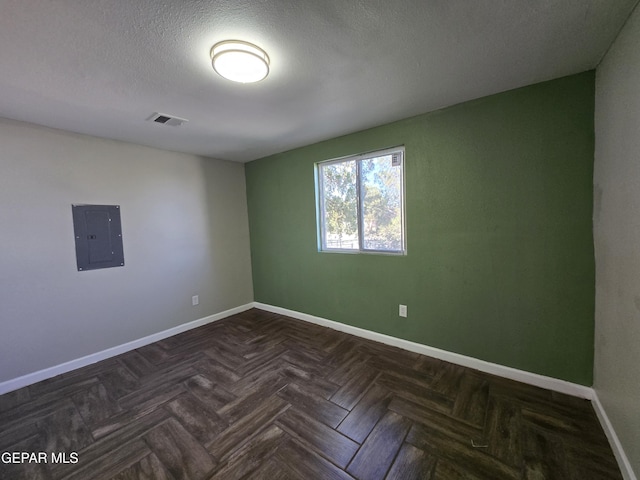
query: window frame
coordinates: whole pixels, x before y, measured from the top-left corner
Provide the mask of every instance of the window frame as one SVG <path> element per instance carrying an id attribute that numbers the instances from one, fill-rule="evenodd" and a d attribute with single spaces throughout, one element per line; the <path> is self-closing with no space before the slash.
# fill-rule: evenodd
<path id="1" fill-rule="evenodd" d="M 401 256 L 407 255 L 406 226 L 406 215 L 405 211 L 406 199 L 406 179 L 405 148 L 403 144 L 399 146 L 352 155 L 316 162 L 314 166 L 316 201 L 317 241 L 318 252 L 325 253 L 366 254 Z M 364 247 L 365 239 L 363 234 L 364 226 L 362 180 L 362 172 L 361 165 L 362 161 L 399 153 L 401 160 L 401 205 L 400 209 L 401 237 L 401 250 L 368 249 Z M 322 167 L 351 161 L 355 161 L 356 167 L 356 192 L 358 248 L 352 249 L 327 247 L 326 240 L 324 187 Z"/>

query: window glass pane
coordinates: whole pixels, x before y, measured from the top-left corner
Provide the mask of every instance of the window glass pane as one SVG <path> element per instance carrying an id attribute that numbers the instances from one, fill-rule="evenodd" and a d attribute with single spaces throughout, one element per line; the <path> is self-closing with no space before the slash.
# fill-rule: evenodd
<path id="1" fill-rule="evenodd" d="M 326 249 L 359 249 L 357 207 L 357 169 L 355 160 L 323 165 L 321 169 L 322 180 L 323 216 L 323 244 Z"/>
<path id="2" fill-rule="evenodd" d="M 403 251 L 402 203 L 403 189 L 402 161 L 392 162 L 393 155 L 389 154 L 381 157 L 366 159 L 361 162 L 361 174 L 363 222 L 363 247 L 367 250 Z"/>

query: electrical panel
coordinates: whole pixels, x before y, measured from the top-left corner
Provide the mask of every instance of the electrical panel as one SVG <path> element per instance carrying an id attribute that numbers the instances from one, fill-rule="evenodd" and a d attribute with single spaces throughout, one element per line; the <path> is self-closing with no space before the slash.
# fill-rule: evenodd
<path id="1" fill-rule="evenodd" d="M 124 266 L 124 258 L 120 210 L 120 206 L 102 205 L 72 205 L 77 264 L 78 271 Z"/>

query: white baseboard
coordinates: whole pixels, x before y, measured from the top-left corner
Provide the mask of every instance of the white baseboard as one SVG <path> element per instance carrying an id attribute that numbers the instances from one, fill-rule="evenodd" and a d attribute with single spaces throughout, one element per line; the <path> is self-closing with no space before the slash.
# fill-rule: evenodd
<path id="1" fill-rule="evenodd" d="M 169 337 L 225 318 L 230 316 L 253 308 L 253 302 L 199 319 L 120 345 L 48 368 L 6 381 L 0 383 L 0 395 L 79 368 L 113 357 Z"/>
<path id="2" fill-rule="evenodd" d="M 637 478 L 633 471 L 628 458 L 626 455 L 618 437 L 600 401 L 596 391 L 594 389 L 594 394 L 592 400 L 592 404 L 605 433 L 608 439 L 619 466 L 624 479 L 627 480 L 637 480 Z"/>
<path id="3" fill-rule="evenodd" d="M 592 388 L 558 379 L 516 369 L 421 344 L 379 333 L 363 329 L 307 314 L 258 302 L 253 302 L 256 308 L 306 321 L 364 338 L 432 357 L 452 363 L 517 381 L 585 399 L 592 399 L 593 395 Z"/>

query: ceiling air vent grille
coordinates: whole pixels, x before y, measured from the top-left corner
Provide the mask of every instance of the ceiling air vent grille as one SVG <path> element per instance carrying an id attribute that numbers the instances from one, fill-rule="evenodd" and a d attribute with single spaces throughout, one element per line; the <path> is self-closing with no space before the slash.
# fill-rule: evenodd
<path id="1" fill-rule="evenodd" d="M 151 116 L 147 120 L 157 123 L 171 126 L 175 127 L 180 126 L 184 123 L 188 122 L 188 120 L 183 118 L 178 117 L 161 113 L 155 113 Z"/>

